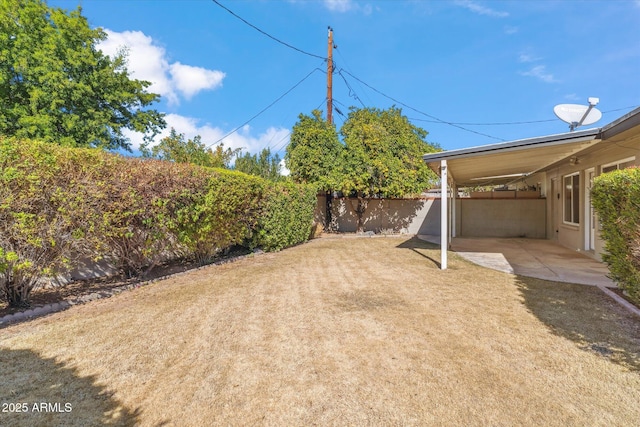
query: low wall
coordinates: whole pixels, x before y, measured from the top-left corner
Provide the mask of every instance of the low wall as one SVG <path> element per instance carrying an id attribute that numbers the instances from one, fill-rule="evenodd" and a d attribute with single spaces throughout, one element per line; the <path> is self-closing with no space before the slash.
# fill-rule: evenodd
<path id="1" fill-rule="evenodd" d="M 370 199 L 364 214 L 364 232 L 371 231 L 377 234 L 440 234 L 440 199 Z M 357 199 L 337 198 L 332 200 L 332 222 L 331 227 L 333 231 L 342 232 L 355 232 L 357 225 L 357 217 L 355 210 Z"/>
<path id="2" fill-rule="evenodd" d="M 460 227 L 458 235 L 462 237 L 513 237 L 546 238 L 546 199 L 460 199 Z"/>
<path id="3" fill-rule="evenodd" d="M 463 237 L 515 237 L 546 238 L 546 199 L 481 199 L 461 198 L 456 200 L 456 235 Z M 371 231 L 377 234 L 413 234 L 440 235 L 440 199 L 370 199 L 364 215 L 364 232 Z M 337 232 L 356 232 L 357 218 L 355 211 L 357 199 L 337 198 L 332 201 L 331 230 Z M 323 220 L 325 216 L 325 197 L 320 197 L 317 205 L 316 220 Z"/>

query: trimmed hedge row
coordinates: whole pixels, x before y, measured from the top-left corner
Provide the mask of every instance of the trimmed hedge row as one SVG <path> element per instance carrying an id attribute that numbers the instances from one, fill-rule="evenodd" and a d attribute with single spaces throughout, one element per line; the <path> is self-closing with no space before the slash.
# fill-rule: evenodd
<path id="1" fill-rule="evenodd" d="M 605 241 L 605 252 L 602 259 L 608 264 L 612 279 L 616 281 L 636 303 L 640 303 L 640 168 L 629 168 L 603 174 L 595 178 L 592 190 L 592 203 L 599 217 L 602 229 L 600 234 Z"/>
<path id="2" fill-rule="evenodd" d="M 268 188 L 263 211 L 258 223 L 256 245 L 268 251 L 277 251 L 307 240 L 311 232 L 311 227 L 292 226 L 292 224 L 312 224 L 317 197 L 315 187 L 295 184 L 291 182 L 276 182 Z"/>
<path id="3" fill-rule="evenodd" d="M 260 178 L 232 171 L 148 159 L 128 158 L 93 149 L 71 149 L 45 143 L 0 138 L 0 288 L 11 306 L 28 306 L 29 294 L 41 279 L 61 273 L 73 267 L 76 260 L 91 258 L 96 261 L 106 259 L 118 268 L 125 277 L 142 276 L 159 263 L 171 259 L 190 258 L 206 264 L 222 250 L 237 244 L 261 246 L 266 250 L 277 250 L 306 240 L 310 232 L 316 195 L 312 188 L 285 183 L 274 184 Z"/>

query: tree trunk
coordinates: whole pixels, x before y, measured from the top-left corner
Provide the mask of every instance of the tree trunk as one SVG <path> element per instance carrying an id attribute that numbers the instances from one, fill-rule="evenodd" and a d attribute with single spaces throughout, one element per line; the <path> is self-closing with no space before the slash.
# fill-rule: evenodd
<path id="1" fill-rule="evenodd" d="M 364 198 L 363 193 L 359 191 L 358 194 L 358 201 L 357 208 L 355 209 L 357 216 L 357 227 L 356 232 L 359 234 L 364 233 L 364 219 L 363 217 L 367 207 L 368 200 Z"/>
<path id="2" fill-rule="evenodd" d="M 329 231 L 331 230 L 332 214 L 331 212 L 332 208 L 333 191 L 329 190 L 326 193 L 326 204 L 325 209 L 326 207 L 325 224 L 325 230 Z"/>
<path id="3" fill-rule="evenodd" d="M 30 296 L 31 292 L 35 286 L 36 282 L 37 281 L 28 279 L 19 283 L 6 283 L 4 287 L 4 291 L 9 307 L 16 308 L 26 308 L 30 307 Z"/>

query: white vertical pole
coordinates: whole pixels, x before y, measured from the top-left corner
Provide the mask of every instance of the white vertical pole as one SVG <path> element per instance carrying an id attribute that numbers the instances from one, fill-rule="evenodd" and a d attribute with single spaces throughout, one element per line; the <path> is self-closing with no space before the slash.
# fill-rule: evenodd
<path id="1" fill-rule="evenodd" d="M 447 269 L 447 259 L 448 237 L 449 234 L 448 227 L 449 218 L 448 213 L 448 185 L 447 160 L 441 160 L 440 174 L 441 178 L 441 251 L 441 270 Z"/>
<path id="2" fill-rule="evenodd" d="M 450 217 L 450 241 L 452 241 L 452 237 L 456 237 L 456 200 L 458 192 L 457 186 L 454 181 L 451 187 L 451 206 L 449 211 L 450 213 L 449 217 Z"/>

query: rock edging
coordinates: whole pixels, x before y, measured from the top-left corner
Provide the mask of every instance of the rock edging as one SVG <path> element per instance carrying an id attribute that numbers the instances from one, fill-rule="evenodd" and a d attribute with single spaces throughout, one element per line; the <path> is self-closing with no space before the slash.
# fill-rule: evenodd
<path id="1" fill-rule="evenodd" d="M 157 282 L 207 268 L 238 261 L 250 257 L 262 254 L 264 252 L 260 250 L 249 254 L 232 257 L 216 261 L 210 264 L 179 272 L 162 276 L 149 280 L 145 280 L 126 285 L 106 291 L 95 292 L 72 299 L 27 309 L 23 311 L 6 315 L 0 318 L 0 328 L 16 323 L 33 319 L 57 312 L 65 310 L 75 305 L 83 304 L 100 299 L 107 298 L 117 294 L 151 284 Z"/>

